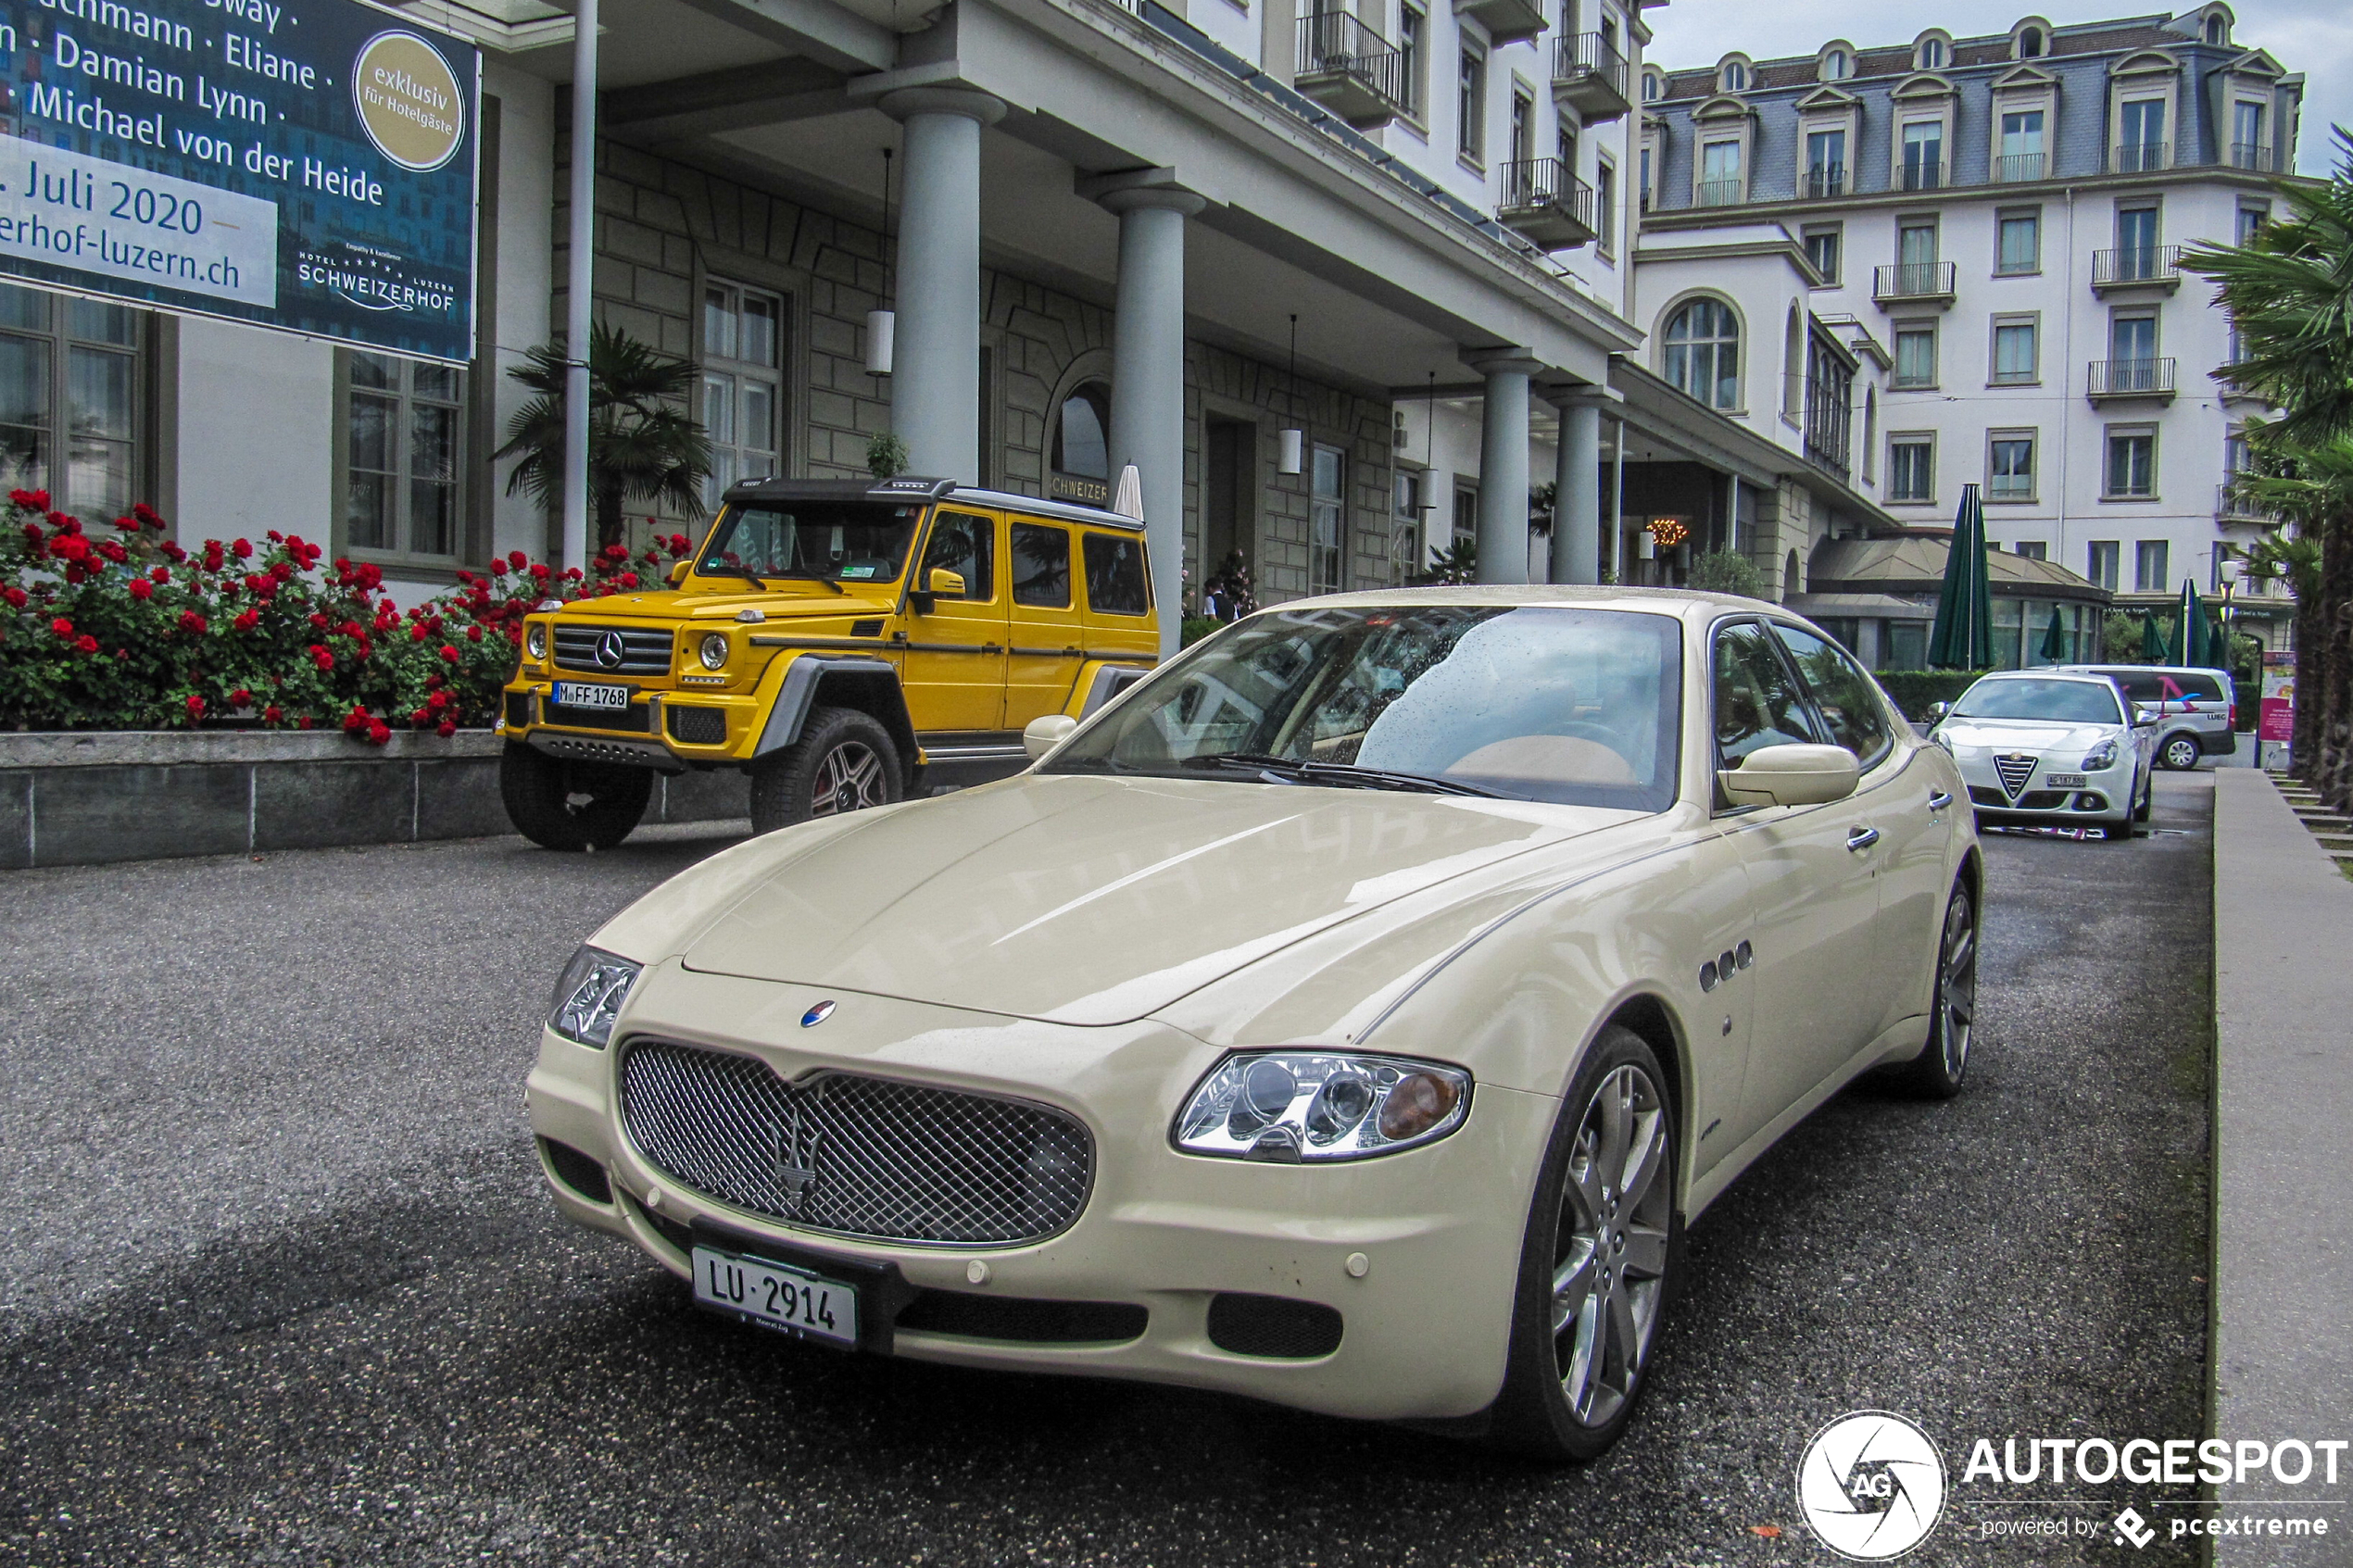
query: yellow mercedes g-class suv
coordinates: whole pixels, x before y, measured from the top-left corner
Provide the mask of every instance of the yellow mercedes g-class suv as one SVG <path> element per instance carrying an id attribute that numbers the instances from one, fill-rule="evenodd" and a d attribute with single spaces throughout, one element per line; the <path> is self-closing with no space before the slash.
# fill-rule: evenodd
<path id="1" fill-rule="evenodd" d="M 504 694 L 501 796 L 516 828 L 537 844 L 563 851 L 610 847 L 626 836 L 646 810 L 655 773 L 726 768 L 749 771 L 754 831 L 889 802 L 944 784 L 986 782 L 1026 766 L 1023 727 L 1047 714 L 1083 718 L 1154 665 L 1160 640 L 1140 521 L 1109 511 L 907 476 L 880 483 L 769 479 L 732 486 L 698 551 L 672 569 L 669 588 L 573 602 L 527 619 L 521 666 Z"/>

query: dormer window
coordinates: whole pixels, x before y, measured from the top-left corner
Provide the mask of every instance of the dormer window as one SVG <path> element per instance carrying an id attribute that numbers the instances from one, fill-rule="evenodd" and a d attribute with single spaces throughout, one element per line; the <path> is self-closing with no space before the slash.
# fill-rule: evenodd
<path id="1" fill-rule="evenodd" d="M 1943 70 L 1949 63 L 1949 45 L 1942 37 L 1923 37 L 1916 43 L 1915 69 L 1922 70 Z"/>
<path id="2" fill-rule="evenodd" d="M 1750 87 L 1750 70 L 1747 63 L 1738 59 L 1728 59 L 1719 66 L 1718 91 L 1726 93 L 1743 93 Z"/>
<path id="3" fill-rule="evenodd" d="M 2042 30 L 2036 27 L 2029 27 L 2021 30 L 2018 36 L 2015 53 L 2017 58 L 2023 59 L 2041 57 L 2045 52 L 2045 41 Z"/>
<path id="4" fill-rule="evenodd" d="M 2228 43 L 2228 26 L 2225 19 L 2217 13 L 2208 16 L 2204 25 L 2204 38 L 2207 44 L 2219 46 Z"/>
<path id="5" fill-rule="evenodd" d="M 1656 102 L 1664 96 L 1664 82 L 1662 77 L 1655 71 L 1645 71 L 1642 78 L 1642 94 L 1644 102 Z"/>
<path id="6" fill-rule="evenodd" d="M 1852 57 L 1846 49 L 1839 47 L 1831 47 L 1825 52 L 1820 61 L 1819 79 L 1825 81 L 1839 81 L 1846 79 L 1852 72 Z"/>

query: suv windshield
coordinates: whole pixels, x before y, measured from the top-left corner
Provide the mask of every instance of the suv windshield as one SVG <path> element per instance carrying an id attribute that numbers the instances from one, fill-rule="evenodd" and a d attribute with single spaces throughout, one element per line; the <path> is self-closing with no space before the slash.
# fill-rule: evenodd
<path id="1" fill-rule="evenodd" d="M 2116 695 L 2105 682 L 2045 679 L 1984 680 L 1970 688 L 1952 709 L 1953 717 L 2038 721 L 2057 722 L 2120 724 L 2124 721 Z"/>
<path id="2" fill-rule="evenodd" d="M 1661 811 L 1676 796 L 1680 657 L 1680 623 L 1663 615 L 1571 608 L 1431 605 L 1273 611 L 1243 621 L 1148 684 L 1114 713 L 1066 746 L 1045 771 L 1135 773 L 1327 785 L 1413 788 Z"/>
<path id="3" fill-rule="evenodd" d="M 730 506 L 722 513 L 698 557 L 696 571 L 705 576 L 757 574 L 763 578 L 812 578 L 878 583 L 895 580 L 902 571 L 925 507 L 851 500 L 824 500 L 755 506 Z"/>

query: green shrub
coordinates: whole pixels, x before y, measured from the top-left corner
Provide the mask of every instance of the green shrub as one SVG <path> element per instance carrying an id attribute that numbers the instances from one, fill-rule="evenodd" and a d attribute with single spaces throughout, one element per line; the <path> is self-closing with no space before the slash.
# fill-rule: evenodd
<path id="1" fill-rule="evenodd" d="M 1728 594 L 1750 597 L 1761 597 L 1763 580 L 1759 570 L 1747 557 L 1732 551 L 1717 551 L 1700 555 L 1692 562 L 1687 586 L 1695 591 Z"/>
<path id="2" fill-rule="evenodd" d="M 1180 646 L 1189 646 L 1219 630 L 1228 622 L 1213 616 L 1184 617 L 1180 624 Z"/>
<path id="3" fill-rule="evenodd" d="M 1885 671 L 1878 672 L 1876 678 L 1907 718 L 1919 722 L 1928 722 L 1928 709 L 1935 702 L 1955 700 L 1985 671 L 1931 670 L 1928 671 Z"/>

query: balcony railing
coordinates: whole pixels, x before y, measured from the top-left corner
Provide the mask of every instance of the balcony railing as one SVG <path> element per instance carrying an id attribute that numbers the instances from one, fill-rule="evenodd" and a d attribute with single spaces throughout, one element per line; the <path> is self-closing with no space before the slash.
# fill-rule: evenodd
<path id="1" fill-rule="evenodd" d="M 1590 243 L 1600 231 L 1594 189 L 1577 179 L 1559 157 L 1541 157 L 1506 162 L 1500 166 L 1501 191 L 1497 220 L 1546 251 L 1562 250 Z"/>
<path id="2" fill-rule="evenodd" d="M 1806 194 L 1811 198 L 1833 197 L 1844 194 L 1847 188 L 1846 171 L 1842 164 L 1828 164 L 1809 168 L 1806 179 Z"/>
<path id="3" fill-rule="evenodd" d="M 1402 55 L 1378 34 L 1350 13 L 1334 11 L 1306 15 L 1299 19 L 1299 52 L 1295 86 L 1301 94 L 1318 102 L 1355 128 L 1364 129 L 1385 124 L 1408 109 Z"/>
<path id="4" fill-rule="evenodd" d="M 1851 469 L 1851 408 L 1847 389 L 1818 380 L 1807 381 L 1804 408 L 1804 452 L 1806 458 L 1845 479 Z"/>
<path id="5" fill-rule="evenodd" d="M 1597 32 L 1561 36 L 1554 44 L 1554 85 L 1555 99 L 1576 107 L 1589 125 L 1622 118 L 1631 104 L 1630 66 L 1625 56 Z"/>
<path id="6" fill-rule="evenodd" d="M 1994 177 L 1997 182 L 2007 183 L 2038 181 L 2044 178 L 2047 158 L 2042 151 L 2001 156 L 1994 160 Z"/>
<path id="7" fill-rule="evenodd" d="M 1916 158 L 1906 157 L 1899 172 L 1899 187 L 1906 191 L 1921 191 L 1944 188 L 1946 182 L 1942 159 L 1936 157 Z"/>
<path id="8" fill-rule="evenodd" d="M 2141 285 L 2177 287 L 2180 282 L 2179 263 L 2182 247 L 2176 245 L 2117 248 L 2094 253 L 2092 286 L 2096 289 Z"/>
<path id="9" fill-rule="evenodd" d="M 2238 169 L 2276 172 L 2276 157 L 2271 144 L 2259 143 L 2233 143 L 2231 150 L 2231 166 Z"/>
<path id="10" fill-rule="evenodd" d="M 1737 178 L 1698 182 L 1695 190 L 1695 205 L 1702 207 L 1716 207 L 1740 204 L 1745 200 L 1745 180 Z"/>
<path id="11" fill-rule="evenodd" d="M 2170 144 L 2162 142 L 2144 142 L 2116 145 L 2110 150 L 2109 171 L 2116 173 L 2144 173 L 2158 171 L 2170 167 Z"/>
<path id="12" fill-rule="evenodd" d="M 2215 516 L 2219 521 L 2254 523 L 2265 526 L 2281 526 L 2285 519 L 2278 512 L 2246 499 L 2233 483 L 2226 483 L 2218 486 Z"/>
<path id="13" fill-rule="evenodd" d="M 1883 301 L 1950 298 L 1956 290 L 1956 264 L 1947 262 L 1919 262 L 1881 265 L 1874 270 L 1874 299 Z"/>
<path id="14" fill-rule="evenodd" d="M 2089 398 L 2118 397 L 2171 397 L 2176 390 L 2176 360 L 2171 358 L 2095 360 L 2088 365 L 2086 392 Z"/>

